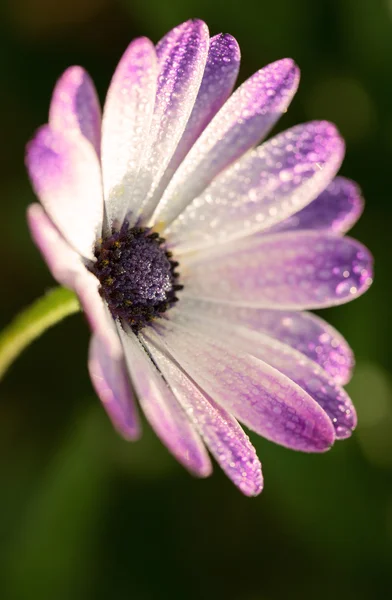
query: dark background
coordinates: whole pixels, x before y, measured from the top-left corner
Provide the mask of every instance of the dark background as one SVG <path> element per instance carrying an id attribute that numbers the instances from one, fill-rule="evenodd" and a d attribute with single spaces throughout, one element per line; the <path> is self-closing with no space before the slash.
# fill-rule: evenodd
<path id="1" fill-rule="evenodd" d="M 366 212 L 352 234 L 371 248 L 376 258 L 376 282 L 366 297 L 322 314 L 346 335 L 357 356 L 356 373 L 348 389 L 358 409 L 359 425 L 353 437 L 325 455 L 307 455 L 291 452 L 252 435 L 263 464 L 266 483 L 264 494 L 255 499 L 244 498 L 216 467 L 213 477 L 201 482 L 190 477 L 172 458 L 146 425 L 142 441 L 130 445 L 116 436 L 93 392 L 86 372 L 87 326 L 78 314 L 47 333 L 23 354 L 0 385 L 0 542 L 1 598 L 21 600 L 225 599 L 242 600 L 378 599 L 390 597 L 392 534 L 392 403 L 391 306 L 392 48 L 392 0 L 239 0 L 220 4 L 211 0 L 2 0 L 0 32 L 0 326 L 7 324 L 11 317 L 54 284 L 28 234 L 24 210 L 34 199 L 23 166 L 24 145 L 36 127 L 46 121 L 51 90 L 58 76 L 69 64 L 81 64 L 89 70 L 103 98 L 115 65 L 132 37 L 145 34 L 156 41 L 171 27 L 195 15 L 207 21 L 212 34 L 224 31 L 236 36 L 242 48 L 241 81 L 266 63 L 291 55 L 303 70 L 299 92 L 277 130 L 311 119 L 326 118 L 336 122 L 348 144 L 342 173 L 360 182 L 367 200 Z"/>

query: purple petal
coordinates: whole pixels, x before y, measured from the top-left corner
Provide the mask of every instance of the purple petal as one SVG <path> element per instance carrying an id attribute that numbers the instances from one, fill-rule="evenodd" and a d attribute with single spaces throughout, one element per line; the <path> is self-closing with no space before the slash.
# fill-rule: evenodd
<path id="1" fill-rule="evenodd" d="M 267 228 L 292 214 L 313 200 L 328 184 L 339 169 L 344 153 L 344 144 L 334 125 L 327 122 L 310 122 L 290 129 L 278 135 L 245 156 L 216 178 L 200 197 L 196 198 L 170 226 L 167 234 L 178 251 L 187 251 L 245 236 Z"/>
<path id="2" fill-rule="evenodd" d="M 136 336 L 131 332 L 124 332 L 119 325 L 118 330 L 121 338 L 128 368 L 140 403 L 147 418 L 161 440 L 181 464 L 194 474 L 200 477 L 207 477 L 211 472 L 212 468 L 211 463 L 204 445 L 187 415 L 143 348 Z"/>
<path id="3" fill-rule="evenodd" d="M 262 361 L 218 341 L 192 327 L 185 327 L 173 322 L 173 310 L 170 321 L 161 321 L 156 334 L 151 328 L 148 335 L 153 342 L 163 346 L 203 391 L 251 429 L 270 440 L 287 447 L 308 452 L 321 452 L 327 450 L 334 441 L 334 432 L 331 422 L 326 414 L 308 394 L 287 377 Z"/>
<path id="4" fill-rule="evenodd" d="M 208 317 L 205 313 L 195 313 L 184 308 L 181 302 L 180 310 L 175 317 L 175 322 L 185 327 L 194 329 L 206 335 L 210 335 L 224 343 L 230 345 L 235 340 L 235 348 L 255 357 L 278 370 L 298 385 L 317 402 L 330 418 L 335 430 L 337 439 L 341 439 L 349 437 L 357 422 L 355 409 L 350 399 L 344 390 L 336 384 L 332 377 L 316 364 L 305 356 L 292 348 L 264 334 L 234 324 L 228 321 L 216 320 Z"/>
<path id="5" fill-rule="evenodd" d="M 159 70 L 157 91 L 153 118 L 147 142 L 148 148 L 143 158 L 141 169 L 135 192 L 135 196 L 140 204 L 140 213 L 145 222 L 154 209 L 160 197 L 160 182 L 182 136 L 195 102 L 199 89 L 207 59 L 209 40 L 208 28 L 202 21 L 195 19 L 182 24 L 171 31 L 159 42 L 156 48 Z"/>
<path id="6" fill-rule="evenodd" d="M 304 390 L 317 402 L 330 418 L 334 428 L 337 439 L 344 439 L 350 436 L 357 423 L 356 412 L 351 400 L 345 391 L 320 367 L 296 351 L 267 336 L 240 328 L 238 332 L 238 336 L 242 335 L 246 341 L 246 345 L 250 354 L 264 361 L 284 374 L 297 384 Z M 237 336 L 237 328 L 230 333 Z"/>
<path id="7" fill-rule="evenodd" d="M 112 356 L 105 345 L 103 345 L 97 336 L 93 335 L 91 339 L 89 353 L 88 366 L 91 380 L 97 394 L 101 400 L 114 426 L 125 439 L 131 440 L 135 440 L 139 438 L 141 433 L 140 426 L 123 355 Z"/>
<path id="8" fill-rule="evenodd" d="M 172 179 L 159 204 L 153 218 L 155 223 L 160 222 L 167 224 L 174 220 L 191 201 L 195 197 L 199 196 L 217 175 L 264 137 L 288 106 L 298 86 L 299 72 L 292 60 L 285 59 L 270 65 L 259 71 L 238 88 L 217 114 L 198 139 Z"/>
<path id="9" fill-rule="evenodd" d="M 234 86 L 238 74 L 240 62 L 240 50 L 235 38 L 228 34 L 219 34 L 210 39 L 208 54 L 202 81 L 196 99 L 195 103 L 184 132 L 173 155 L 159 186 L 160 193 L 162 193 L 176 170 L 201 133 L 219 110 L 230 95 Z"/>
<path id="10" fill-rule="evenodd" d="M 252 330 L 264 333 L 297 350 L 324 369 L 340 385 L 345 385 L 350 380 L 354 361 L 353 353 L 344 338 L 333 328 L 320 318 L 310 313 L 304 312 L 283 311 L 251 308 L 236 305 L 205 301 L 182 296 L 179 308 L 183 309 L 194 314 L 201 314 L 218 321 L 228 322 L 233 325 L 245 326 Z"/>
<path id="11" fill-rule="evenodd" d="M 28 222 L 33 239 L 43 256 L 54 278 L 63 285 L 75 291 L 92 330 L 107 347 L 108 351 L 113 355 L 121 354 L 121 346 L 116 332 L 113 327 L 113 321 L 106 309 L 98 292 L 98 279 L 86 269 L 77 253 L 71 249 L 46 214 L 40 204 L 33 204 L 28 209 Z"/>
<path id="12" fill-rule="evenodd" d="M 237 41 L 230 34 L 220 34 L 211 38 L 204 73 L 194 106 L 185 130 L 170 164 L 171 172 L 175 171 L 194 143 L 208 124 L 230 96 L 237 78 L 240 64 L 240 51 Z"/>
<path id="13" fill-rule="evenodd" d="M 182 281 L 188 295 L 212 300 L 239 304 L 252 307 L 294 310 L 322 308 L 347 302 L 364 293 L 372 282 L 372 258 L 368 250 L 358 242 L 347 237 L 343 238 L 323 233 L 302 231 L 265 236 L 254 236 L 230 244 L 218 246 L 216 251 L 205 252 L 183 257 L 182 263 L 184 267 Z"/>
<path id="14" fill-rule="evenodd" d="M 364 204 L 360 189 L 356 183 L 348 179 L 341 177 L 336 177 L 322 193 L 306 207 L 297 213 L 272 227 L 267 233 L 274 233 L 283 231 L 302 230 L 322 230 L 337 234 L 344 234 L 356 223 L 363 211 Z"/>
<path id="15" fill-rule="evenodd" d="M 87 72 L 82 67 L 74 66 L 67 69 L 56 83 L 51 102 L 49 116 L 49 122 L 52 128 L 68 135 L 77 136 L 81 135 L 91 142 L 99 156 L 100 152 L 101 122 L 101 112 L 98 97 L 93 83 Z"/>
<path id="16" fill-rule="evenodd" d="M 236 420 L 226 411 L 204 395 L 178 367 L 152 344 L 148 343 L 144 336 L 142 336 L 155 362 L 186 412 L 203 438 L 210 451 L 227 475 L 233 482 L 245 495 L 254 496 L 262 492 L 263 482 L 260 462 L 249 439 Z M 148 329 L 145 334 L 148 338 Z"/>
<path id="17" fill-rule="evenodd" d="M 103 212 L 103 205 L 100 168 L 98 158 L 91 144 L 81 136 L 77 138 L 68 137 L 48 126 L 43 126 L 27 147 L 26 161 L 30 177 L 36 193 L 49 216 L 69 243 L 80 253 L 88 258 L 94 259 L 93 249 L 96 239 L 101 235 Z"/>
<path id="18" fill-rule="evenodd" d="M 106 211 L 110 224 L 121 224 L 128 211 L 136 215 L 138 203 L 134 196 L 134 187 L 141 165 L 143 156 L 148 140 L 155 100 L 157 81 L 157 59 L 153 44 L 147 38 L 138 38 L 130 44 L 122 57 L 113 76 L 107 95 L 104 108 L 102 128 L 102 164 Z"/>

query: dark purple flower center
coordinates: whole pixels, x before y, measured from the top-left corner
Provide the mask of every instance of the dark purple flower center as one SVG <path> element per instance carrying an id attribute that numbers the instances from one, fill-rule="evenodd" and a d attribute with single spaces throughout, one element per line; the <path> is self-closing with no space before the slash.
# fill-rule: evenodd
<path id="1" fill-rule="evenodd" d="M 176 270 L 178 263 L 172 260 L 172 255 L 165 247 L 165 240 L 150 229 L 137 227 L 129 228 L 126 222 L 120 231 L 114 233 L 102 241 L 95 251 L 96 261 L 90 268 L 100 282 L 99 293 L 107 303 L 114 319 L 124 320 L 136 333 L 154 319 L 163 313 L 177 301 L 176 292 L 183 288 L 178 283 L 178 274 Z"/>

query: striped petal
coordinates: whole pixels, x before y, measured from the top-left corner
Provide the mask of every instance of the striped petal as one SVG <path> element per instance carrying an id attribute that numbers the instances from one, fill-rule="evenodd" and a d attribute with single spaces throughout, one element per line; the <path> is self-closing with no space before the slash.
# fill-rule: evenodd
<path id="1" fill-rule="evenodd" d="M 148 342 L 148 330 L 142 337 L 158 367 L 201 436 L 214 457 L 231 480 L 245 494 L 249 496 L 257 495 L 262 491 L 263 481 L 261 470 L 261 466 L 251 442 L 238 423 L 229 413 L 215 403 L 198 389 L 194 384 L 180 369 L 157 348 L 153 344 Z"/>
<path id="2" fill-rule="evenodd" d="M 287 447 L 308 452 L 322 452 L 330 447 L 334 439 L 334 432 L 331 422 L 324 411 L 306 392 L 284 375 L 262 361 L 235 349 L 191 327 L 185 327 L 171 321 L 161 321 L 156 334 L 151 328 L 149 338 L 166 349 L 202 390 L 251 429 L 270 440 Z"/>
<path id="3" fill-rule="evenodd" d="M 181 305 L 181 309 L 174 317 L 175 322 L 204 334 L 213 336 L 224 343 L 259 359 L 278 370 L 302 388 L 316 401 L 329 417 L 333 425 L 337 439 L 343 439 L 350 436 L 357 423 L 356 414 L 353 404 L 344 390 L 336 384 L 332 377 L 320 367 L 299 352 L 280 342 L 266 335 L 244 327 L 234 325 L 230 322 L 215 321 L 204 315 L 186 311 Z"/>
<path id="4" fill-rule="evenodd" d="M 245 156 L 212 182 L 202 195 L 194 200 L 170 226 L 167 234 L 178 251 L 192 250 L 241 237 L 263 230 L 293 214 L 313 200 L 329 183 L 340 167 L 344 153 L 344 144 L 335 127 L 327 122 L 313 122 L 294 127 L 273 138 Z"/>
<path id="5" fill-rule="evenodd" d="M 103 204 L 100 168 L 98 158 L 91 144 L 82 136 L 75 138 L 67 136 L 49 126 L 42 126 L 27 147 L 26 162 L 31 180 L 35 191 L 47 213 L 63 235 L 73 248 L 85 257 L 94 259 L 93 250 L 97 238 L 101 235 L 103 212 Z"/>
<path id="6" fill-rule="evenodd" d="M 205 477 L 210 475 L 212 468 L 208 454 L 203 443 L 187 415 L 136 337 L 132 332 L 125 332 L 119 325 L 118 330 L 123 346 L 127 365 L 140 403 L 147 418 L 161 440 L 181 464 L 194 474 L 200 477 Z"/>
<path id="7" fill-rule="evenodd" d="M 139 205 L 139 212 L 144 222 L 148 219 L 148 215 L 153 211 L 160 197 L 160 182 L 166 170 L 182 136 L 191 113 L 200 87 L 207 59 L 209 40 L 208 28 L 202 21 L 195 19 L 186 22 L 170 31 L 157 45 L 156 49 L 159 69 L 158 82 L 153 119 L 147 141 L 147 147 L 142 160 L 141 168 L 135 192 L 135 198 Z"/>
<path id="8" fill-rule="evenodd" d="M 244 326 L 252 330 L 266 334 L 299 352 L 321 367 L 340 385 L 345 385 L 350 380 L 354 363 L 353 352 L 339 332 L 319 317 L 308 312 L 271 310 L 245 307 L 237 305 L 206 301 L 187 297 L 183 293 L 179 307 L 188 313 L 204 315 L 210 319 L 229 323 L 234 326 Z"/>
<path id="9" fill-rule="evenodd" d="M 354 225 L 361 215 L 364 207 L 364 204 L 360 189 L 356 183 L 348 179 L 341 177 L 336 177 L 321 194 L 306 207 L 290 217 L 278 223 L 269 230 L 269 232 L 275 232 L 299 230 L 320 230 L 338 234 L 344 234 Z"/>
<path id="10" fill-rule="evenodd" d="M 93 83 L 89 75 L 82 67 L 76 66 L 72 66 L 66 70 L 56 84 L 51 101 L 49 116 L 49 122 L 52 128 L 68 135 L 77 136 L 81 135 L 87 139 L 94 147 L 98 155 L 100 154 L 101 120 L 101 110 L 97 94 Z"/>
<path id="11" fill-rule="evenodd" d="M 151 222 L 167 224 L 171 223 L 194 198 L 200 195 L 216 176 L 249 149 L 257 144 L 268 132 L 288 106 L 298 86 L 299 72 L 292 60 L 286 59 L 270 64 L 256 73 L 236 90 L 200 136 L 172 179 L 159 204 Z"/>
<path id="12" fill-rule="evenodd" d="M 322 233 L 303 231 L 265 236 L 253 236 L 228 245 L 220 245 L 215 251 L 201 252 L 182 261 L 183 267 L 182 282 L 189 296 L 261 308 L 276 308 L 282 310 L 296 310 L 322 308 L 347 302 L 365 292 L 372 282 L 372 258 L 368 250 L 355 240 Z"/>
<path id="13" fill-rule="evenodd" d="M 188 152 L 202 132 L 231 94 L 238 74 L 240 62 L 240 49 L 235 39 L 230 34 L 220 34 L 211 38 L 204 73 L 194 106 L 182 136 L 160 183 L 158 196 L 161 195 L 176 170 Z"/>

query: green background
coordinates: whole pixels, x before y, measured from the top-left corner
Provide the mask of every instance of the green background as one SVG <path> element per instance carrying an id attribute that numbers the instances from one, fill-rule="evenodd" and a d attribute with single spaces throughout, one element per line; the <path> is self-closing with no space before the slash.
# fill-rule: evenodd
<path id="1" fill-rule="evenodd" d="M 186 474 L 145 425 L 143 439 L 135 444 L 123 442 L 114 432 L 91 388 L 86 369 L 88 329 L 81 315 L 74 316 L 46 334 L 23 354 L 1 384 L 0 399 L 0 597 L 7 600 L 218 599 L 250 600 L 317 599 L 373 600 L 390 597 L 392 540 L 392 403 L 391 306 L 392 48 L 392 2 L 387 0 L 248 0 L 215 2 L 211 0 L 2 0 L 0 32 L 0 222 L 0 326 L 4 326 L 12 316 L 54 284 L 31 240 L 25 223 L 25 209 L 34 199 L 23 166 L 24 144 L 46 119 L 50 94 L 57 77 L 70 64 L 82 64 L 91 72 L 102 100 L 115 65 L 132 37 L 145 34 L 156 41 L 171 27 L 195 15 L 206 20 L 212 33 L 231 32 L 239 41 L 242 51 L 241 81 L 268 62 L 290 55 L 302 68 L 302 82 L 296 97 L 276 131 L 310 119 L 325 118 L 335 122 L 347 141 L 347 155 L 341 173 L 360 182 L 367 202 L 365 213 L 352 233 L 372 250 L 376 258 L 376 282 L 364 298 L 322 314 L 345 334 L 357 356 L 356 373 L 348 389 L 358 409 L 359 425 L 351 440 L 339 443 L 326 455 L 306 455 L 288 451 L 252 435 L 263 465 L 266 484 L 263 494 L 254 500 L 243 497 L 218 469 L 209 480 L 199 481 Z"/>

